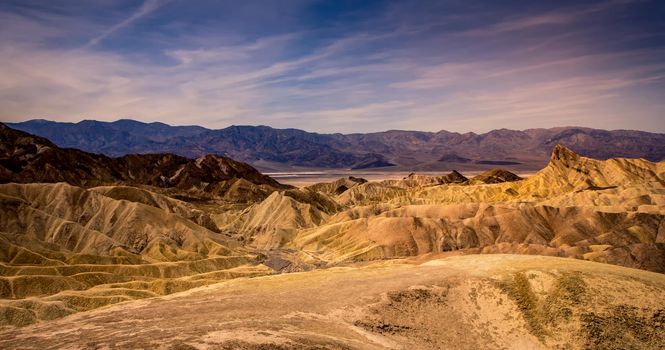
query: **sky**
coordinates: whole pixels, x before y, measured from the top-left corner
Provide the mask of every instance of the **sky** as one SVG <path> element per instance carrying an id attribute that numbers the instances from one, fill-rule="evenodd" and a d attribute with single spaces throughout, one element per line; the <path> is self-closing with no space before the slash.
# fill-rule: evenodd
<path id="1" fill-rule="evenodd" d="M 329 133 L 373 132 L 394 129 L 433 131 L 484 132 L 499 128 L 518 129 L 573 126 L 665 132 L 665 1 L 630 0 L 488 1 L 448 0 L 430 1 L 260 0 L 225 1 L 183 0 L 0 0 L 0 120 L 12 122 L 38 118 L 61 121 L 136 119 L 142 121 L 221 128 L 233 125 L 264 125 Z"/>

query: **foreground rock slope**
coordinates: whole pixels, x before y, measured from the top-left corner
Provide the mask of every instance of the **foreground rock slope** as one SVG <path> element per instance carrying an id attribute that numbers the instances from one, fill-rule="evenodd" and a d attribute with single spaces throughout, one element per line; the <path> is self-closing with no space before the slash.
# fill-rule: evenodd
<path id="1" fill-rule="evenodd" d="M 379 262 L 361 267 L 333 268 L 302 273 L 234 280 L 177 294 L 118 305 L 0 333 L 0 347 L 18 349 L 37 347 L 197 349 L 548 349 L 662 349 L 665 345 L 665 329 L 661 326 L 665 320 L 665 275 L 593 262 L 549 257 L 506 255 L 468 255 L 430 261 L 422 264 L 406 261 Z"/>

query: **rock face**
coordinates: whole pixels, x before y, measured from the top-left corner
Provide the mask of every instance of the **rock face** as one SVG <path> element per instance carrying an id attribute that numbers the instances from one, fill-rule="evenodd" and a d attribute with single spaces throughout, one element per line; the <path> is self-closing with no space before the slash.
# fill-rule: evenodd
<path id="1" fill-rule="evenodd" d="M 348 176 L 329 183 L 319 183 L 305 187 L 308 189 L 313 191 L 322 192 L 331 195 L 338 195 L 346 191 L 351 188 L 367 182 L 368 181 L 364 179 L 351 176 Z"/>
<path id="2" fill-rule="evenodd" d="M 242 200 L 242 194 L 233 192 L 253 192 L 266 194 L 276 189 L 289 188 L 262 174 L 246 163 L 238 162 L 226 157 L 207 155 L 194 160 L 171 154 L 155 154 L 131 155 L 115 158 L 85 152 L 74 149 L 62 149 L 45 139 L 27 134 L 0 124 L 0 183 L 15 182 L 21 183 L 40 182 L 66 182 L 73 185 L 87 187 L 112 184 L 142 185 L 183 190 L 194 189 L 217 195 L 225 195 L 228 191 L 230 196 Z"/>
<path id="3" fill-rule="evenodd" d="M 386 180 L 382 182 L 385 185 L 403 188 L 411 188 L 433 186 L 448 184 L 461 184 L 466 182 L 469 180 L 457 171 L 454 170 L 448 174 L 442 176 L 420 175 L 413 173 L 410 174 L 401 180 Z"/>
<path id="4" fill-rule="evenodd" d="M 480 184 L 481 183 L 489 184 L 506 182 L 510 182 L 522 180 L 522 178 L 515 174 L 509 171 L 502 169 L 492 169 L 478 175 L 471 179 L 471 182 Z"/>
<path id="5" fill-rule="evenodd" d="M 60 123 L 40 120 L 9 124 L 15 128 L 51 139 L 59 146 L 79 148 L 85 151 L 115 156 L 137 153 L 157 153 L 168 152 L 188 157 L 198 157 L 208 154 L 216 154 L 257 165 L 267 165 L 274 169 L 292 166 L 363 169 L 381 167 L 401 167 L 405 169 L 425 168 L 433 171 L 453 168 L 475 170 L 503 166 L 525 170 L 536 170 L 545 165 L 551 150 L 556 144 L 561 144 L 583 155 L 601 159 L 617 157 L 644 158 L 653 161 L 665 160 L 665 134 L 623 130 L 611 131 L 574 127 L 543 129 L 532 129 L 521 131 L 501 129 L 482 134 L 469 133 L 402 131 L 392 131 L 364 134 L 317 134 L 295 129 L 275 129 L 264 126 L 232 126 L 224 129 L 212 130 L 196 127 L 173 127 L 159 123 L 147 124 L 129 120 L 121 120 L 111 123 L 92 121 L 76 123 Z"/>

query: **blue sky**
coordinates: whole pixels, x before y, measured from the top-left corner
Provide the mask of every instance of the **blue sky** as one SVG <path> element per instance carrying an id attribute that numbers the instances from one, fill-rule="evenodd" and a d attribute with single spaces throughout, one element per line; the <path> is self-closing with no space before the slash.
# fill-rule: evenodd
<path id="1" fill-rule="evenodd" d="M 307 1 L 303 0 L 227 1 L 142 0 L 58 1 L 0 1 L 0 120 L 13 121 L 41 118 L 61 121 L 134 119 L 179 125 L 194 124 L 215 128 L 244 124 L 299 128 L 319 132 L 366 132 L 392 129 L 469 131 L 482 132 L 497 128 L 519 129 L 573 125 L 612 129 L 637 129 L 665 133 L 665 1 L 620 0 L 600 1 Z"/>

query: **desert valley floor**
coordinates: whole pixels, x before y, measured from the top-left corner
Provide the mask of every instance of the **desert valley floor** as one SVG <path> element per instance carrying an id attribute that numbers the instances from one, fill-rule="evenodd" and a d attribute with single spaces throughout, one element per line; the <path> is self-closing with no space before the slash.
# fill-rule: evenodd
<path id="1" fill-rule="evenodd" d="M 49 140 L 0 125 L 0 349 L 43 348 L 284 349 L 543 349 L 665 349 L 665 162 L 623 158 L 598 160 L 581 156 L 563 146 L 554 146 L 549 163 L 537 173 L 518 175 L 501 168 L 479 173 L 404 174 L 381 179 L 352 176 L 299 183 L 279 182 L 244 163 L 212 154 L 193 159 L 171 154 L 129 155 L 115 158 L 58 147 Z"/>

